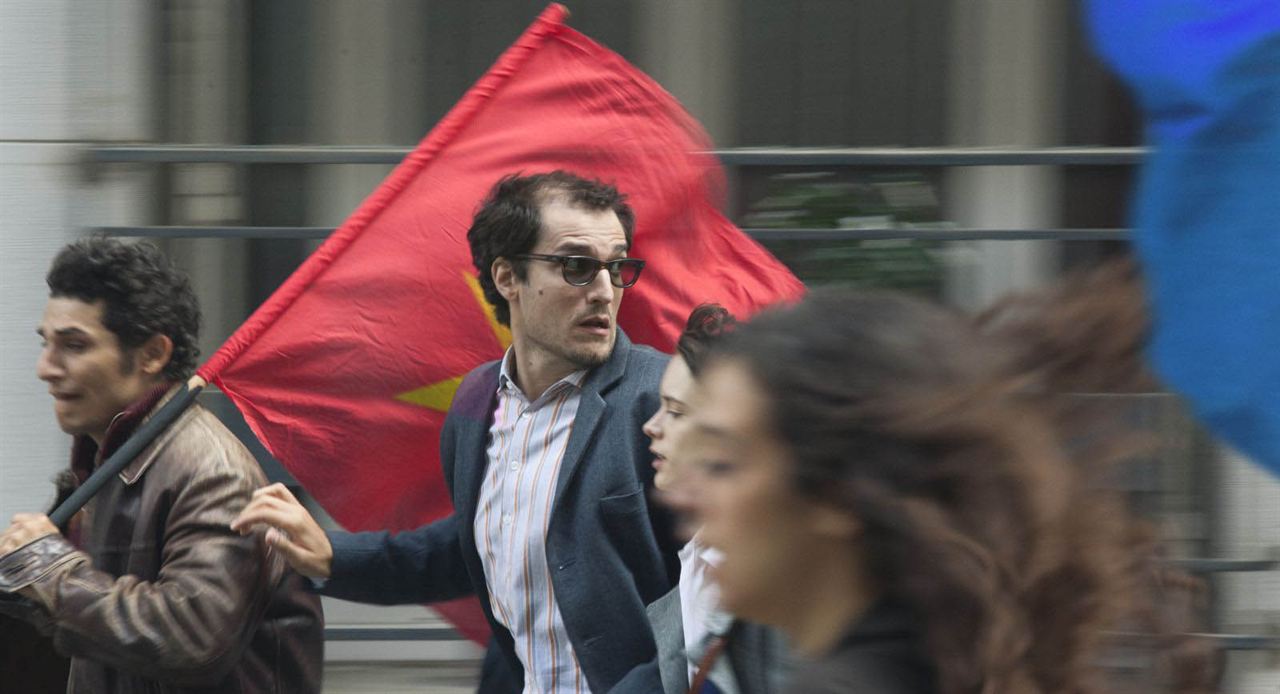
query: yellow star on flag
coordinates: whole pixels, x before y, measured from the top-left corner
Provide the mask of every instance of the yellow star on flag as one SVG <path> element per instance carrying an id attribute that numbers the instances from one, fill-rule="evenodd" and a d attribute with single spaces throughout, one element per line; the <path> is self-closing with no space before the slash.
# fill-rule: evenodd
<path id="1" fill-rule="evenodd" d="M 395 396 L 397 400 L 447 413 L 457 389 L 463 379 L 461 375 L 406 392 Z M 464 272 L 463 276 L 486 317 L 490 327 L 504 351 L 510 346 L 512 339 L 509 328 L 498 321 L 492 306 L 485 300 L 482 289 L 477 278 L 468 272 Z"/>

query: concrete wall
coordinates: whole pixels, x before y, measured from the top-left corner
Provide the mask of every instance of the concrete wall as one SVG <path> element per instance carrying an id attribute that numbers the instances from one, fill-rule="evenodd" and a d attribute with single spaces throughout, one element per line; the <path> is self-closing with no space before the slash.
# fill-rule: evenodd
<path id="1" fill-rule="evenodd" d="M 69 439 L 57 429 L 46 387 L 33 375 L 40 344 L 33 331 L 40 320 L 47 294 L 43 276 L 53 255 L 64 243 L 79 236 L 82 226 L 136 218 L 147 205 L 148 172 L 124 168 L 105 171 L 95 180 L 81 161 L 80 140 L 147 140 L 153 129 L 151 51 L 152 4 L 141 0 L 85 3 L 72 0 L 6 0 L 0 4 L 0 442 L 0 519 L 6 523 L 13 513 L 43 510 L 52 499 L 51 476 L 66 463 Z"/>
<path id="2" fill-rule="evenodd" d="M 1059 144 L 1060 82 L 1066 1 L 1012 3 L 1001 0 L 956 0 L 952 5 L 954 20 L 951 30 L 952 79 L 949 85 L 949 145 L 972 147 L 1041 147 Z M 960 227 L 1017 229 L 1051 228 L 1059 224 L 1061 172 L 1057 167 L 958 167 L 947 170 L 945 189 L 947 218 Z M 1057 242 L 1031 241 L 986 241 L 953 248 L 954 269 L 949 279 L 948 297 L 959 305 L 977 309 L 1009 291 L 1036 286 L 1054 275 L 1057 265 Z"/>

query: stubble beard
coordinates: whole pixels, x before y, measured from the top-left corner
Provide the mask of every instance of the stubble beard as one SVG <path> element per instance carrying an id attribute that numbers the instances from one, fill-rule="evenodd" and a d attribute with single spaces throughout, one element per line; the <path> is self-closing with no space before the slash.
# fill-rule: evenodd
<path id="1" fill-rule="evenodd" d="M 535 340 L 542 350 L 555 356 L 573 366 L 575 370 L 589 370 L 602 365 L 608 361 L 616 344 L 616 330 L 610 337 L 602 349 L 591 346 L 556 343 L 549 340 Z"/>
<path id="2" fill-rule="evenodd" d="M 593 369 L 606 363 L 611 355 L 615 344 L 615 339 L 611 336 L 603 350 L 594 350 L 586 348 L 575 349 L 571 347 L 563 351 L 560 356 L 580 369 Z"/>
<path id="3" fill-rule="evenodd" d="M 598 341 L 592 340 L 584 344 L 565 338 L 574 334 L 574 325 L 570 325 L 560 328 L 561 332 L 554 325 L 529 321 L 521 331 L 530 346 L 571 366 L 575 370 L 589 370 L 602 365 L 607 362 L 616 346 L 617 332 L 616 325 L 605 340 Z"/>

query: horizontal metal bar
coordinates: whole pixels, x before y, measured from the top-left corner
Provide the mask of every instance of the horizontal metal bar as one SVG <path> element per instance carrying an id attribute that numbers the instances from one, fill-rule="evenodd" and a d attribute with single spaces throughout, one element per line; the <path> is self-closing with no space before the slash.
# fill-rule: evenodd
<path id="1" fill-rule="evenodd" d="M 1217 649 L 1232 651 L 1267 651 L 1280 650 L 1280 635 L 1240 634 L 1212 633 L 1186 633 L 1182 636 L 1208 641 Z M 1153 643 L 1153 638 L 1162 641 L 1166 638 L 1163 634 L 1158 637 L 1149 633 L 1111 631 L 1108 635 L 1122 642 L 1127 642 L 1140 645 Z"/>
<path id="2" fill-rule="evenodd" d="M 744 232 L 759 241 L 836 241 L 909 239 L 914 240 L 955 241 L 990 240 L 1053 240 L 1076 241 L 1123 240 L 1128 239 L 1128 229 L 1090 229 L 1068 228 L 1046 229 L 988 229 L 966 228 L 935 229 L 896 228 L 839 229 L 821 229 L 801 228 L 781 229 L 743 228 Z"/>
<path id="3" fill-rule="evenodd" d="M 446 627 L 326 627 L 324 633 L 326 641 L 455 641 L 466 640 L 456 630 Z"/>
<path id="4" fill-rule="evenodd" d="M 1140 162 L 1148 150 L 1136 147 L 1065 147 L 1057 148 L 737 148 L 711 151 L 725 164 L 732 166 L 976 166 L 1043 165 L 1106 166 L 1130 165 Z M 242 164 L 396 164 L 413 149 L 405 146 L 330 146 L 137 144 L 91 146 L 88 151 L 89 160 L 100 163 L 219 163 Z"/>
<path id="5" fill-rule="evenodd" d="M 118 237 L 176 238 L 238 238 L 261 239 L 326 239 L 335 229 L 331 227 L 287 227 L 265 226 L 104 226 L 91 228 L 91 232 Z"/>
<path id="6" fill-rule="evenodd" d="M 324 632 L 326 641 L 459 641 L 464 639 L 455 629 L 444 627 L 326 627 Z M 1212 641 L 1217 648 L 1237 651 L 1280 650 L 1280 636 L 1241 634 L 1193 633 L 1187 636 Z M 1151 637 L 1147 634 L 1135 633 L 1112 633 L 1117 637 L 1142 641 Z"/>
<path id="7" fill-rule="evenodd" d="M 1267 559 L 1231 559 L 1209 558 L 1188 558 L 1184 559 L 1171 559 L 1167 561 L 1168 565 L 1192 573 L 1258 572 L 1265 571 L 1280 570 L 1280 561 Z"/>
<path id="8" fill-rule="evenodd" d="M 1249 635 L 1233 634 L 1191 634 L 1191 636 L 1201 637 L 1213 642 L 1217 648 L 1230 651 L 1280 651 L 1280 636 Z"/>
<path id="9" fill-rule="evenodd" d="M 288 146 L 266 145 L 191 145 L 153 144 L 149 145 L 111 145 L 90 147 L 88 154 L 91 161 L 99 163 L 218 163 L 241 164 L 397 164 L 413 149 L 405 146 Z"/>
<path id="10" fill-rule="evenodd" d="M 714 151 L 724 164 L 737 166 L 976 166 L 1033 165 L 1076 165 L 1099 166 L 1133 165 L 1140 162 L 1147 152 L 1145 148 L 1125 147 L 1017 148 L 942 148 L 740 148 Z"/>
<path id="11" fill-rule="evenodd" d="M 779 229 L 743 228 L 746 234 L 760 241 L 793 241 L 820 242 L 874 240 L 920 240 L 943 241 L 1004 240 L 1046 240 L 1079 241 L 1126 240 L 1129 235 L 1126 229 L 923 229 L 901 228 L 852 229 L 815 229 L 805 228 Z M 264 239 L 324 239 L 334 231 L 333 227 L 197 226 L 106 226 L 93 228 L 92 231 L 110 236 L 164 238 L 241 238 Z"/>

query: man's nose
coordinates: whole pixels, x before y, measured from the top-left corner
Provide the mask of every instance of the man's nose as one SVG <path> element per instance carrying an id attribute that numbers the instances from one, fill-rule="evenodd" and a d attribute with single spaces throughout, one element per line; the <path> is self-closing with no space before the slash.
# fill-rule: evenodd
<path id="1" fill-rule="evenodd" d="M 58 379 L 63 375 L 63 371 L 60 365 L 55 362 L 48 348 L 41 349 L 36 366 L 37 379 L 48 382 Z"/>
<path id="2" fill-rule="evenodd" d="M 589 285 L 587 285 L 589 297 L 592 301 L 609 302 L 613 299 L 613 288 L 610 278 L 610 274 L 607 267 L 602 267 L 593 277 Z"/>

